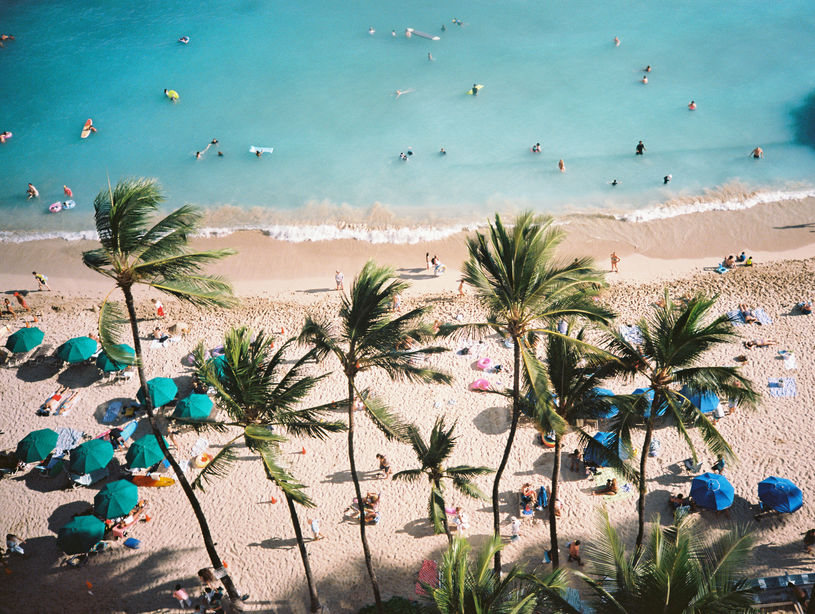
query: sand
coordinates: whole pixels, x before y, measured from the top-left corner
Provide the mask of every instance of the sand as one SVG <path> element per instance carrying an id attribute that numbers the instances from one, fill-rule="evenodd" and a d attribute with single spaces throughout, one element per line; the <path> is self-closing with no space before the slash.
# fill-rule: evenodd
<path id="1" fill-rule="evenodd" d="M 590 226 L 596 240 L 572 221 L 563 257 L 587 252 L 605 259 L 612 248 L 624 259 L 603 299 L 619 312 L 619 323 L 634 322 L 667 287 L 675 294 L 698 291 L 719 295 L 717 310 L 727 311 L 744 302 L 764 308 L 774 323 L 738 327 L 743 338 L 771 337 L 779 346 L 746 351 L 736 342 L 709 355 L 710 364 L 732 365 L 734 356 L 748 354 L 745 370 L 763 396 L 756 412 L 739 411 L 718 423 L 739 459 L 725 470 L 737 493 L 730 519 L 702 513 L 699 527 L 721 530 L 730 522 L 753 522 L 759 480 L 771 475 L 793 478 L 807 496 L 815 487 L 811 466 L 812 406 L 814 319 L 790 313 L 796 301 L 814 296 L 815 250 L 804 203 L 746 212 L 700 214 L 682 230 L 683 218 L 636 225 L 607 220 Z M 0 480 L 0 514 L 3 529 L 26 538 L 30 558 L 13 560 L 0 585 L 0 612 L 173 612 L 172 588 L 178 582 L 197 594 L 196 571 L 209 563 L 192 513 L 179 487 L 140 490 L 149 501 L 150 522 L 136 525 L 131 533 L 143 542 L 140 551 L 116 545 L 79 571 L 63 568 L 55 539 L 57 530 L 88 505 L 101 485 L 64 491 L 62 482 L 28 474 Z M 282 244 L 256 233 L 242 233 L 200 244 L 241 247 L 242 254 L 220 268 L 234 280 L 242 300 L 235 310 L 200 312 L 167 300 L 168 324 L 180 320 L 191 324 L 191 335 L 166 347 L 145 349 L 148 375 L 174 377 L 183 396 L 190 388 L 190 371 L 180 361 L 200 339 L 208 347 L 218 346 L 224 329 L 240 324 L 294 335 L 307 313 L 335 315 L 339 300 L 331 288 L 335 267 L 343 268 L 348 282 L 367 255 L 392 264 L 415 285 L 402 304 L 432 306 L 431 319 L 481 320 L 483 313 L 472 297 L 456 297 L 456 270 L 465 253 L 461 236 L 431 245 L 377 246 L 356 243 Z M 251 452 L 243 447 L 229 477 L 210 484 L 199 497 L 218 545 L 241 592 L 250 592 L 249 611 L 306 613 L 308 604 L 302 567 L 287 509 Z M 355 524 L 344 522 L 342 512 L 354 497 L 343 434 L 322 442 L 294 438 L 283 446 L 295 475 L 306 484 L 318 507 L 299 516 L 308 536 L 307 517 L 319 517 L 326 540 L 307 544 L 320 597 L 333 612 L 352 612 L 372 601 Z M 455 353 L 461 343 L 448 342 L 451 352 L 431 358 L 431 364 L 454 375 L 452 386 L 421 386 L 391 381 L 381 374 L 364 375 L 359 383 L 381 394 L 394 409 L 428 433 L 437 414 L 457 421 L 455 463 L 498 466 L 508 427 L 508 409 L 494 397 L 470 392 L 467 385 L 481 375 L 473 365 L 482 355 L 508 367 L 511 353 L 497 338 L 487 338 L 466 357 Z M 357 459 L 365 490 L 382 492 L 382 521 L 367 532 L 384 595 L 414 596 L 413 583 L 423 559 L 439 559 L 447 538 L 433 535 L 425 519 L 428 487 L 374 479 L 375 453 L 385 453 L 395 471 L 417 466 L 409 446 L 388 442 L 365 418 L 358 420 Z M 103 383 L 94 367 L 39 368 L 0 369 L 0 448 L 10 449 L 33 428 L 71 426 L 93 436 L 109 428 L 100 421 L 108 400 L 135 396 L 137 383 Z M 111 288 L 78 265 L 76 255 L 91 244 L 54 241 L 0 246 L 0 258 L 5 265 L 0 284 L 6 292 L 32 288 L 30 270 L 43 270 L 55 291 L 28 293 L 27 299 L 46 334 L 45 342 L 54 345 L 95 330 L 99 296 Z M 801 534 L 815 523 L 813 509 L 807 505 L 792 516 L 753 523 L 758 544 L 745 576 L 808 572 L 813 558 L 802 551 Z M 629 543 L 636 534 L 636 494 L 607 502 L 588 493 L 594 483 L 570 472 L 564 456 L 561 497 L 565 509 L 559 525 L 561 545 L 575 538 L 591 543 L 595 511 L 605 504 Z M 659 458 L 650 459 L 646 514 L 668 522 L 667 494 L 689 489 L 690 477 L 676 466 L 690 454 L 675 432 L 665 429 L 655 434 L 661 443 Z M 553 453 L 536 444 L 534 428 L 522 423 L 502 483 L 502 517 L 508 520 L 521 483 L 549 484 Z M 538 565 L 549 540 L 546 519 L 525 526 L 521 540 L 506 547 L 505 561 Z M 82 400 L 69 416 L 37 417 L 34 410 L 61 383 L 83 390 Z M 491 507 L 450 492 L 448 501 L 470 511 L 472 543 L 477 546 L 491 530 Z M 315 403 L 341 399 L 345 386 L 337 364 L 329 360 L 312 371 L 331 373 L 309 399 Z M 757 266 L 722 275 L 704 270 L 725 254 L 743 249 L 757 255 Z M 769 397 L 767 378 L 795 376 L 798 392 L 795 398 Z M 146 336 L 155 324 L 149 293 L 141 292 L 137 300 L 141 333 Z M 438 253 L 451 269 L 437 279 L 424 269 L 424 252 Z M 185 461 L 199 436 L 188 432 L 178 437 L 178 458 Z M 799 369 L 786 372 L 776 350 L 795 351 Z M 494 385 L 509 385 L 512 372 L 486 375 Z M 630 391 L 642 382 L 609 381 L 614 391 Z M 229 436 L 207 435 L 213 453 Z M 477 480 L 484 491 L 490 492 L 491 478 Z M 714 459 L 701 452 L 706 469 Z M 112 465 L 125 463 L 120 452 Z"/>

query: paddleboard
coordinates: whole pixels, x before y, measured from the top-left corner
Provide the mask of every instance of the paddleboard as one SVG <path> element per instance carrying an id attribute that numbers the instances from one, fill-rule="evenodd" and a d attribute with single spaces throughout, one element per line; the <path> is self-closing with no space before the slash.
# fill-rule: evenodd
<path id="1" fill-rule="evenodd" d="M 175 483 L 174 479 L 164 476 L 154 480 L 154 479 L 148 476 L 140 475 L 132 476 L 131 480 L 134 484 L 140 487 L 160 487 L 169 486 Z"/>
<path id="2" fill-rule="evenodd" d="M 85 139 L 86 138 L 88 137 L 91 131 L 92 123 L 92 119 L 88 119 L 85 123 L 81 132 L 81 138 Z"/>
<path id="3" fill-rule="evenodd" d="M 262 153 L 270 153 L 270 154 L 274 151 L 274 147 L 262 147 L 250 146 L 249 150 L 251 154 L 252 153 L 255 153 L 259 151 Z"/>
<path id="4" fill-rule="evenodd" d="M 440 40 L 440 36 L 433 35 L 420 31 L 416 30 L 412 28 L 407 28 L 408 31 L 417 36 L 430 40 L 436 41 Z"/>
<path id="5" fill-rule="evenodd" d="M 474 93 L 474 90 L 480 90 L 485 86 L 481 84 L 479 84 L 474 87 L 476 88 L 472 88 L 468 90 L 467 90 L 466 94 L 471 95 L 475 94 Z"/>
<path id="6" fill-rule="evenodd" d="M 73 208 L 77 205 L 76 204 L 74 200 L 67 200 L 62 203 L 62 208 L 67 210 Z"/>

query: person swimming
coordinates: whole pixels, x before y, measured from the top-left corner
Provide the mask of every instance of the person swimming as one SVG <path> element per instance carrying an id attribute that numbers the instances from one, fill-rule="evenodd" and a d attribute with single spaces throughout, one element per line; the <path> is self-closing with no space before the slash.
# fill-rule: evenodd
<path id="1" fill-rule="evenodd" d="M 648 65 L 643 69 L 645 73 L 646 72 L 650 73 L 652 69 L 650 65 Z"/>
<path id="2" fill-rule="evenodd" d="M 620 46 L 620 40 L 616 35 L 613 40 L 614 44 L 618 47 Z"/>
<path id="3" fill-rule="evenodd" d="M 179 42 L 183 44 L 187 44 L 191 41 L 190 40 L 189 36 L 184 35 L 178 39 L 178 43 Z"/>
<path id="4" fill-rule="evenodd" d="M 696 110 L 697 106 L 694 100 L 692 100 L 688 105 L 688 109 L 691 110 Z"/>
<path id="5" fill-rule="evenodd" d="M 643 75 L 641 82 L 644 84 L 648 84 L 648 80 L 647 75 Z"/>
<path id="6" fill-rule="evenodd" d="M 566 171 L 566 167 L 565 163 L 563 159 L 560 159 L 558 163 L 558 167 L 561 173 Z"/>
<path id="7" fill-rule="evenodd" d="M 397 99 L 402 95 L 413 92 L 414 91 L 413 89 L 401 90 L 397 89 L 396 91 L 395 89 L 395 98 Z"/>
<path id="8" fill-rule="evenodd" d="M 667 175 L 663 177 L 663 182 L 664 184 L 668 184 L 672 179 L 672 175 L 671 174 L 667 174 Z"/>
<path id="9" fill-rule="evenodd" d="M 446 155 L 447 152 L 446 151 L 444 147 L 441 147 L 440 151 L 440 155 Z"/>
<path id="10" fill-rule="evenodd" d="M 610 185 L 615 186 L 619 185 L 620 183 L 615 177 L 610 183 Z"/>
<path id="11" fill-rule="evenodd" d="M 531 151 L 534 153 L 541 153 L 541 145 L 539 142 L 532 146 Z"/>
<path id="12" fill-rule="evenodd" d="M 763 158 L 764 153 L 761 147 L 757 146 L 751 153 L 750 155 L 755 159 Z"/>
<path id="13" fill-rule="evenodd" d="M 429 51 L 427 55 L 429 61 L 434 61 L 434 59 L 431 53 Z"/>
<path id="14" fill-rule="evenodd" d="M 368 31 L 369 35 L 371 35 L 375 34 L 375 28 L 374 30 L 373 26 L 370 26 Z"/>

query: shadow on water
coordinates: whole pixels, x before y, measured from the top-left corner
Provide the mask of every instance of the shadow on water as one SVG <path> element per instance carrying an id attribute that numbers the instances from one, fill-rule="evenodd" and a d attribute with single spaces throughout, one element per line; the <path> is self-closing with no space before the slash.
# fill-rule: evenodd
<path id="1" fill-rule="evenodd" d="M 815 91 L 806 97 L 802 105 L 792 111 L 793 122 L 796 141 L 801 144 L 809 147 L 815 149 Z"/>

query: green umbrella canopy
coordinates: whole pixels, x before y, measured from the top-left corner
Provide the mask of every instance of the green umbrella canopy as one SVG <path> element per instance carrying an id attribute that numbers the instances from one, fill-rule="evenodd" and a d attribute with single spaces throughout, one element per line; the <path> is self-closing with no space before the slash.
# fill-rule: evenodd
<path id="1" fill-rule="evenodd" d="M 128 365 L 130 363 L 120 363 L 113 360 L 104 351 L 98 355 L 96 361 L 96 366 L 104 372 L 111 372 L 124 370 Z M 133 348 L 126 344 L 117 344 L 115 347 L 125 354 L 135 359 L 135 352 Z"/>
<path id="2" fill-rule="evenodd" d="M 87 515 L 83 516 L 78 516 L 73 519 L 58 532 L 57 543 L 60 548 L 67 554 L 79 554 L 89 552 L 93 546 L 101 540 L 104 535 L 105 529 L 105 524 L 99 519 L 94 516 Z"/>
<path id="3" fill-rule="evenodd" d="M 94 503 L 95 513 L 107 519 L 117 518 L 128 514 L 138 502 L 138 489 L 136 485 L 127 480 L 119 480 L 107 484 L 100 490 L 94 498 Z"/>
<path id="4" fill-rule="evenodd" d="M 178 402 L 173 413 L 173 417 L 184 418 L 194 420 L 204 420 L 208 418 L 214 405 L 212 400 L 207 395 L 203 394 L 193 393 Z"/>
<path id="5" fill-rule="evenodd" d="M 172 401 L 175 397 L 177 393 L 177 387 L 175 383 L 172 379 L 163 377 L 157 377 L 148 381 L 147 385 L 154 407 L 160 407 Z M 145 399 L 141 388 L 137 394 L 137 398 L 143 406 L 145 403 Z"/>
<path id="6" fill-rule="evenodd" d="M 6 342 L 5 347 L 14 353 L 18 353 L 27 352 L 41 344 L 44 337 L 44 332 L 40 329 L 36 327 L 27 327 L 19 330 L 9 336 Z"/>
<path id="7" fill-rule="evenodd" d="M 97 350 L 97 342 L 89 337 L 84 336 L 70 339 L 58 347 L 56 353 L 59 358 L 66 362 L 71 363 L 81 362 L 90 358 Z"/>
<path id="8" fill-rule="evenodd" d="M 134 442 L 127 451 L 126 459 L 130 468 L 147 468 L 152 466 L 164 459 L 164 454 L 161 449 L 155 435 L 151 433 L 144 436 Z M 166 440 L 162 439 L 166 446 Z"/>
<path id="9" fill-rule="evenodd" d="M 211 365 L 216 375 L 219 379 L 223 379 L 225 373 L 225 369 L 227 365 L 227 359 L 225 355 L 220 355 L 209 358 L 206 364 Z"/>
<path id="10" fill-rule="evenodd" d="M 38 462 L 43 460 L 53 451 L 59 435 L 54 431 L 46 428 L 34 431 L 25 436 L 17 445 L 16 454 L 17 459 L 26 463 Z"/>
<path id="11" fill-rule="evenodd" d="M 72 473 L 83 475 L 96 471 L 106 467 L 113 457 L 114 453 L 111 443 L 102 439 L 93 439 L 82 444 L 71 450 L 69 468 Z"/>

